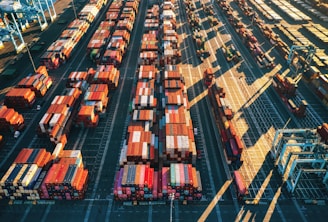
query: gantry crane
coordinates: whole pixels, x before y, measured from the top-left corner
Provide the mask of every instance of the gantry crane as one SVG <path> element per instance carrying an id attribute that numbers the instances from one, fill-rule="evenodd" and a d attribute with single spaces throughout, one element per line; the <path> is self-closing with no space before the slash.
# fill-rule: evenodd
<path id="1" fill-rule="evenodd" d="M 285 181 L 289 192 L 294 193 L 300 186 L 299 193 L 307 192 L 318 198 L 322 197 L 321 189 L 324 185 L 328 190 L 328 145 L 321 142 L 321 137 L 315 129 L 281 129 L 276 131 L 272 146 L 271 153 L 278 171 L 282 175 L 283 181 Z"/>
<path id="2" fill-rule="evenodd" d="M 291 69 L 294 65 L 295 69 L 293 70 L 294 74 L 294 77 L 298 77 L 298 74 L 303 72 L 306 67 L 310 66 L 311 63 L 313 58 L 314 54 L 316 51 L 315 47 L 312 45 L 305 45 L 301 46 L 297 45 L 292 45 L 289 52 L 287 60 L 287 63 Z M 299 61 L 301 59 L 301 62 L 297 61 L 296 64 L 294 64 L 295 54 L 298 51 L 305 51 L 306 53 L 306 58 L 302 57 L 302 58 L 298 58 Z M 299 77 L 298 81 L 300 79 Z"/>
<path id="3" fill-rule="evenodd" d="M 21 31 L 25 31 L 25 29 L 29 27 L 30 22 L 38 21 L 40 27 L 42 32 L 48 25 L 44 12 L 44 10 L 47 10 L 52 21 L 56 18 L 56 14 L 54 6 L 52 2 L 47 0 L 42 0 L 43 2 L 39 0 L 21 0 L 16 1 L 10 0 L 2 0 L 0 3 L 0 18 L 3 22 L 0 33 L 0 39 L 1 43 L 4 41 L 11 41 L 13 44 L 17 53 L 19 53 L 26 45 L 22 36 Z M 18 37 L 19 43 L 17 43 L 15 37 Z M 49 6 L 49 2 L 51 2 L 50 7 Z"/>

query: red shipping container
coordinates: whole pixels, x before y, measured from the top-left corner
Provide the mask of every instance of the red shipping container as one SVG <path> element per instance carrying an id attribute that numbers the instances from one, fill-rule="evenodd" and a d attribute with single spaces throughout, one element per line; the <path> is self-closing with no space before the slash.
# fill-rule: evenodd
<path id="1" fill-rule="evenodd" d="M 238 193 L 241 195 L 246 195 L 248 194 L 248 190 L 245 183 L 243 176 L 241 175 L 239 171 L 234 171 L 233 174 L 233 178 L 234 178 Z"/>
<path id="2" fill-rule="evenodd" d="M 239 155 L 240 154 L 242 153 L 244 146 L 241 140 L 237 134 L 235 137 L 235 139 L 237 146 Z"/>

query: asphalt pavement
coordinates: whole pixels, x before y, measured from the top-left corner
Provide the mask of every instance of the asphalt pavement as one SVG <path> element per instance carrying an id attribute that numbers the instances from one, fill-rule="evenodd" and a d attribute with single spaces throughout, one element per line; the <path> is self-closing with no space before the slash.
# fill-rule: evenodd
<path id="1" fill-rule="evenodd" d="M 204 196 L 204 200 L 192 202 L 185 206 L 176 200 L 172 209 L 172 221 L 197 221 L 216 194 L 229 178 L 233 167 L 226 164 L 213 116 L 202 79 L 205 68 L 212 66 L 216 72 L 216 76 L 225 88 L 231 105 L 236 111 L 235 121 L 238 130 L 248 148 L 245 154 L 243 169 L 252 180 L 248 180 L 253 199 L 261 193 L 260 201 L 255 205 L 241 205 L 236 201 L 234 185 L 229 187 L 208 217 L 206 221 L 309 221 L 313 218 L 320 222 L 327 216 L 326 206 L 312 206 L 303 204 L 279 189 L 279 177 L 273 172 L 272 178 L 268 177 L 272 164 L 266 154 L 267 146 L 274 129 L 282 127 L 290 115 L 271 88 L 262 88 L 273 73 L 258 68 L 254 60 L 219 8 L 214 7 L 221 22 L 218 28 L 220 33 L 215 33 L 210 27 L 203 11 L 199 11 L 203 27 L 209 39 L 208 44 L 212 55 L 202 64 L 195 55 L 195 49 L 190 30 L 187 24 L 183 1 L 177 1 L 179 27 L 178 31 L 182 36 L 182 69 L 187 83 L 189 100 L 194 104 L 191 108 L 191 115 L 193 119 L 193 125 L 199 129 L 199 134 L 196 138 L 197 146 L 201 151 L 201 159 L 197 161 L 197 167 L 201 173 Z M 113 200 L 113 183 L 115 173 L 118 169 L 118 158 L 128 123 L 128 105 L 131 100 L 131 91 L 134 81 L 138 55 L 146 10 L 148 1 L 141 1 L 139 12 L 129 48 L 120 70 L 121 74 L 119 87 L 112 95 L 108 110 L 95 129 L 85 129 L 73 128 L 67 146 L 71 149 L 81 149 L 85 166 L 90 171 L 90 179 L 85 200 L 77 201 L 40 201 L 35 205 L 31 202 L 8 204 L 8 200 L 0 200 L 0 214 L 3 221 L 166 221 L 170 220 L 170 203 L 142 203 L 148 205 L 128 206 Z M 65 79 L 71 71 L 83 70 L 94 65 L 87 58 L 85 52 L 86 45 L 91 35 L 92 29 L 80 44 L 72 60 L 58 69 L 50 72 L 55 84 L 45 99 L 45 104 L 39 112 L 35 109 L 24 112 L 28 126 L 19 140 L 8 139 L 0 154 L 0 173 L 3 174 L 22 147 L 47 148 L 50 152 L 53 148 L 49 141 L 36 137 L 34 129 L 53 97 L 64 89 Z M 234 41 L 244 60 L 241 64 L 228 64 L 220 48 L 222 41 Z M 41 40 L 49 44 L 55 39 L 65 27 L 65 24 L 55 23 L 40 35 Z M 33 70 L 25 53 L 16 63 L 20 70 L 20 77 Z M 68 8 L 59 16 L 60 21 L 73 19 L 72 9 Z M 8 81 L 1 80 L 1 90 L 17 82 L 19 78 Z M 276 57 L 278 63 L 283 64 L 284 60 L 273 50 L 272 55 Z M 259 37 L 259 40 L 267 50 L 269 46 L 264 38 Z M 322 107 L 318 106 L 313 111 L 321 116 Z M 34 54 L 36 65 L 41 52 Z M 303 123 L 292 121 L 290 126 L 296 126 Z M 268 187 L 262 187 L 263 182 L 270 181 Z M 93 30 L 100 21 L 100 16 L 95 23 Z M 263 76 L 267 77 L 260 82 L 256 81 Z M 196 0 L 196 5 L 200 9 L 200 2 Z M 255 34 L 259 35 L 259 31 L 254 28 Z M 244 66 L 240 72 L 240 65 Z"/>

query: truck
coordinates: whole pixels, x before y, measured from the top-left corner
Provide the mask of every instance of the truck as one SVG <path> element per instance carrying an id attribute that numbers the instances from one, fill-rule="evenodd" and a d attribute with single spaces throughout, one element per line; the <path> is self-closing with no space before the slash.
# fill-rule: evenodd
<path id="1" fill-rule="evenodd" d="M 281 99 L 291 113 L 292 113 L 297 117 L 305 117 L 306 111 L 307 106 L 308 106 L 307 102 L 303 99 L 301 99 L 297 98 L 297 93 L 296 95 L 297 87 L 297 83 L 290 77 L 283 77 L 281 74 L 277 73 L 273 76 L 272 83 L 272 85 L 275 90 L 278 94 Z"/>
<path id="2" fill-rule="evenodd" d="M 214 114 L 215 118 L 215 122 L 218 129 L 220 133 L 221 139 L 221 143 L 224 150 L 223 150 L 226 160 L 227 164 L 235 163 L 239 163 L 241 156 L 244 146 L 240 138 L 237 134 L 236 130 L 232 121 L 234 114 L 226 98 L 225 97 L 225 93 L 223 88 L 218 85 L 217 81 L 214 81 L 208 89 L 208 93 Z"/>
<path id="3" fill-rule="evenodd" d="M 207 68 L 204 72 L 204 84 L 208 87 L 210 87 L 211 86 L 213 82 L 213 78 L 214 74 L 212 68 Z"/>
<path id="4" fill-rule="evenodd" d="M 228 45 L 230 46 L 225 46 L 225 44 L 222 48 L 222 50 L 225 56 L 225 57 L 228 62 L 233 61 L 237 63 L 238 62 L 241 60 L 241 55 L 239 51 L 237 50 L 236 49 L 233 44 Z"/>
<path id="5" fill-rule="evenodd" d="M 236 191 L 237 197 L 239 201 L 243 201 L 248 194 L 248 189 L 245 182 L 244 178 L 241 173 L 237 170 L 233 171 L 233 178 L 236 189 Z"/>
<path id="6" fill-rule="evenodd" d="M 198 58 L 202 61 L 209 56 L 210 56 L 210 54 L 206 47 L 205 42 L 206 44 L 206 39 L 200 32 L 196 31 L 193 34 L 193 38 L 195 42 L 196 46 L 196 51 Z"/>
<path id="7" fill-rule="evenodd" d="M 210 24 L 212 27 L 218 25 L 219 23 L 218 19 L 214 16 L 210 15 L 212 16 L 208 16 L 208 20 Z"/>

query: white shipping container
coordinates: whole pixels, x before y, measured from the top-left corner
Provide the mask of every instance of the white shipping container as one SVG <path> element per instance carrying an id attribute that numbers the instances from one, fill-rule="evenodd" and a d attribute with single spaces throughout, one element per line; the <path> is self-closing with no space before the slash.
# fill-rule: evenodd
<path id="1" fill-rule="evenodd" d="M 81 150 L 72 150 L 69 157 L 74 158 L 82 158 Z"/>
<path id="2" fill-rule="evenodd" d="M 62 104 L 65 97 L 63 96 L 59 96 L 59 97 L 56 104 Z"/>
<path id="3" fill-rule="evenodd" d="M 127 145 L 124 145 L 123 146 L 121 150 L 120 157 L 119 163 L 120 161 L 120 165 L 124 165 L 125 162 L 127 162 L 126 154 L 127 152 Z M 124 143 L 125 144 L 126 140 Z"/>
<path id="4" fill-rule="evenodd" d="M 141 96 L 140 100 L 140 104 L 142 107 L 146 107 L 147 105 L 148 100 L 148 96 Z"/>
<path id="5" fill-rule="evenodd" d="M 175 168 L 176 172 L 175 177 L 176 175 L 176 186 L 180 186 L 181 184 L 181 176 L 183 175 L 180 175 L 180 165 L 182 164 L 175 164 Z"/>
<path id="6" fill-rule="evenodd" d="M 148 159 L 148 146 L 147 142 L 143 142 L 142 145 L 142 159 Z"/>
<path id="7" fill-rule="evenodd" d="M 53 150 L 52 156 L 53 158 L 57 158 L 62 150 L 64 149 L 64 147 L 62 143 L 58 143 L 55 147 L 54 152 Z"/>
<path id="8" fill-rule="evenodd" d="M 59 98 L 58 94 L 57 96 L 55 96 L 51 103 L 52 104 L 57 104 L 57 101 Z"/>
<path id="9" fill-rule="evenodd" d="M 177 104 L 180 105 L 181 105 L 181 100 L 182 102 L 181 97 L 180 95 L 179 95 L 177 95 Z"/>
<path id="10" fill-rule="evenodd" d="M 149 98 L 149 102 L 150 106 L 154 106 L 154 97 L 152 94 Z"/>
<path id="11" fill-rule="evenodd" d="M 53 114 L 53 115 L 50 121 L 49 120 L 49 125 L 50 127 L 54 127 L 58 122 L 58 121 L 62 114 L 60 113 L 57 113 Z"/>
<path id="12" fill-rule="evenodd" d="M 36 164 L 32 164 L 30 167 L 28 172 L 22 181 L 22 185 L 25 187 L 26 187 L 31 183 L 29 182 L 33 182 L 32 180 L 34 176 L 38 169 L 38 166 Z"/>
<path id="13" fill-rule="evenodd" d="M 145 121 L 145 125 L 144 129 L 145 127 L 145 132 L 148 132 L 150 129 L 150 121 Z"/>
<path id="14" fill-rule="evenodd" d="M 138 121 L 138 110 L 134 110 L 133 112 L 133 116 L 132 119 L 136 121 L 137 119 Z"/>
<path id="15" fill-rule="evenodd" d="M 173 148 L 175 148 L 174 140 L 174 136 L 166 136 L 166 146 L 168 149 Z"/>
<path id="16" fill-rule="evenodd" d="M 133 143 L 140 142 L 142 141 L 140 141 L 141 139 L 141 132 L 139 131 L 133 131 L 132 134 L 132 141 Z"/>

